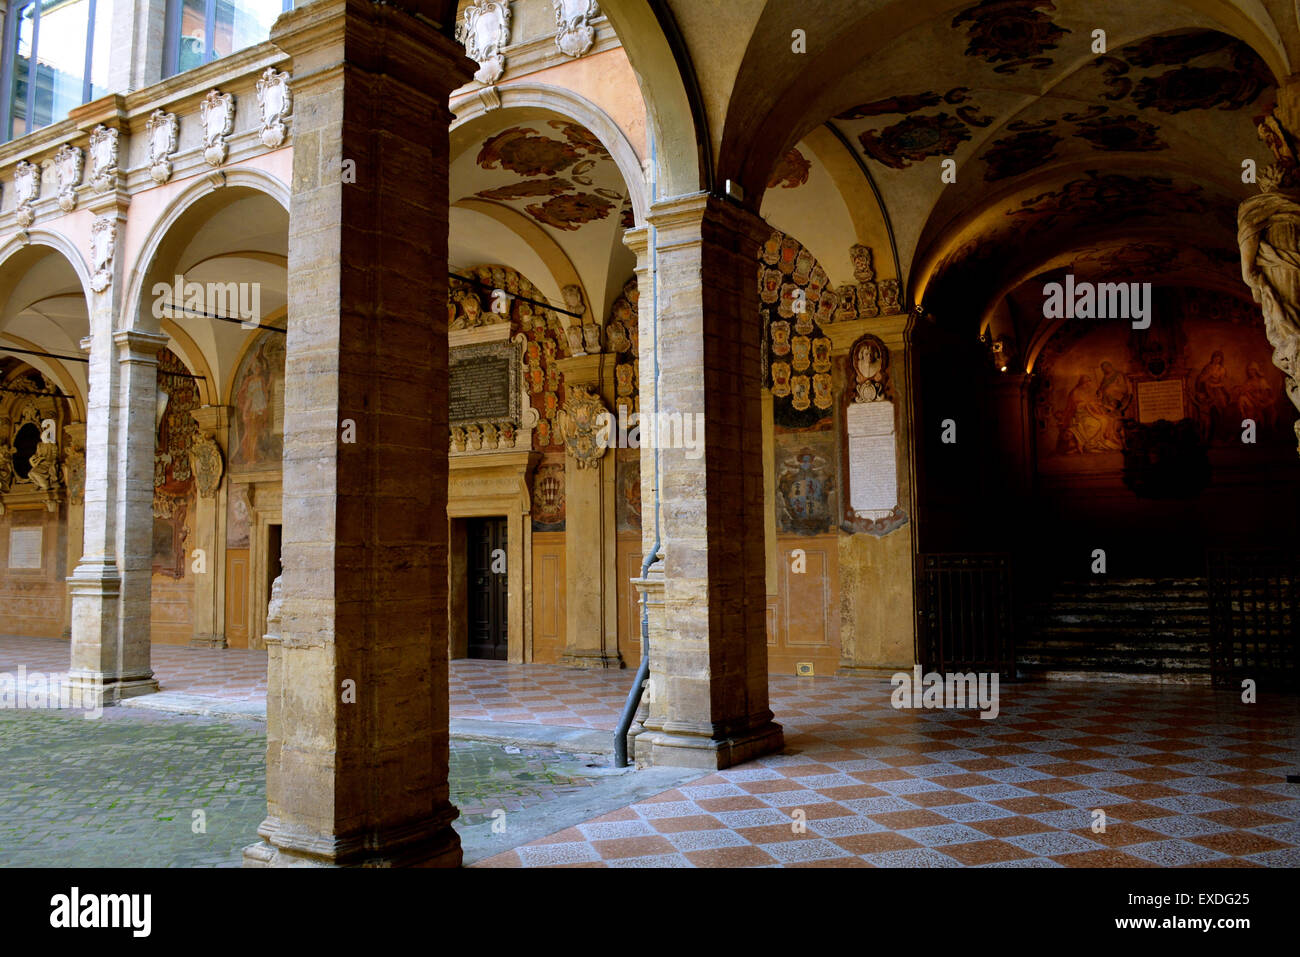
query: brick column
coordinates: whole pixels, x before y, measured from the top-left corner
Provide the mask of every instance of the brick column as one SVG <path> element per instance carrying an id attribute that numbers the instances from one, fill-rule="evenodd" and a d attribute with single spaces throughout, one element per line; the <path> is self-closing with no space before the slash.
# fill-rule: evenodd
<path id="1" fill-rule="evenodd" d="M 271 40 L 293 57 L 293 173 L 288 264 L 289 299 L 285 402 L 283 588 L 281 637 L 268 687 L 268 816 L 259 831 L 264 840 L 244 852 L 247 865 L 460 865 L 461 855 L 448 796 L 447 537 L 448 427 L 446 302 L 448 206 L 448 94 L 468 78 L 473 68 L 455 43 L 405 9 L 358 0 L 317 0 L 279 18 Z M 341 181 L 341 161 L 355 160 L 355 184 Z"/>
<path id="2" fill-rule="evenodd" d="M 70 681 L 85 696 L 95 695 L 105 704 L 159 690 L 150 663 L 150 593 L 151 589 L 153 465 L 156 430 L 156 355 L 168 340 L 160 334 L 119 328 L 122 268 L 116 250 L 122 242 L 126 206 L 110 193 L 89 206 L 96 215 L 94 233 L 116 239 L 91 249 L 94 269 L 89 335 L 81 344 L 89 352 L 86 439 L 86 481 L 82 556 L 68 581 L 72 604 Z"/>
<path id="3" fill-rule="evenodd" d="M 651 704 L 645 725 L 649 743 L 637 742 L 638 761 L 648 752 L 651 763 L 724 768 L 782 747 L 782 733 L 768 708 L 761 404 L 760 330 L 756 277 L 757 249 L 770 230 L 760 219 L 730 204 L 699 194 L 657 203 L 648 219 L 656 230 L 661 415 L 704 416 L 703 454 L 681 447 L 661 449 L 661 528 L 665 558 L 664 633 L 651 643 Z M 648 289 L 640 297 L 643 316 L 655 298 Z M 643 361 L 643 382 L 653 368 Z"/>

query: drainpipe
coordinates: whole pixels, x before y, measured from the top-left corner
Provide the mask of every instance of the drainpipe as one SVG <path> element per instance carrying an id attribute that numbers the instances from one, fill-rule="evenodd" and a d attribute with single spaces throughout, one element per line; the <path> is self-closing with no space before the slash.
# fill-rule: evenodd
<path id="1" fill-rule="evenodd" d="M 643 594 L 641 613 L 641 657 L 634 681 L 627 698 L 615 734 L 614 746 L 615 750 L 614 767 L 621 768 L 628 767 L 627 736 L 640 704 L 649 676 L 650 651 L 648 641 L 648 608 Z M 656 251 L 657 247 L 657 229 L 650 223 L 650 252 L 653 364 L 653 400 L 654 422 L 658 422 L 659 403 L 658 292 Z M 660 514 L 660 457 L 659 442 L 654 442 L 654 505 L 655 543 L 643 559 L 639 578 L 645 579 L 661 547 Z M 651 209 L 657 198 L 657 144 L 650 129 L 651 143 Z"/>

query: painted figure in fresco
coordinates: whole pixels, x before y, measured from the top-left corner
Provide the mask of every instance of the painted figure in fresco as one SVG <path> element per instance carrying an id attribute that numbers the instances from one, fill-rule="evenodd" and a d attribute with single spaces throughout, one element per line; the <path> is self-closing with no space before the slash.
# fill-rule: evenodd
<path id="1" fill-rule="evenodd" d="M 1227 371 L 1222 351 L 1214 350 L 1210 360 L 1202 369 L 1195 382 L 1192 398 L 1200 433 L 1203 441 L 1209 441 L 1221 435 L 1230 406 L 1231 398 L 1228 386 Z"/>
<path id="2" fill-rule="evenodd" d="M 1065 409 L 1057 415 L 1058 424 L 1061 428 L 1057 451 L 1068 454 L 1116 451 L 1123 449 L 1122 433 L 1117 426 L 1117 421 L 1106 409 L 1099 398 L 1095 381 L 1091 375 L 1083 374 L 1068 395 Z"/>
<path id="3" fill-rule="evenodd" d="M 236 394 L 235 401 L 242 414 L 242 428 L 240 438 L 238 460 L 246 464 L 258 462 L 260 452 L 267 444 L 273 424 L 271 369 L 266 357 L 266 342 L 262 343 L 254 355 L 249 368 Z"/>
<path id="4" fill-rule="evenodd" d="M 1099 396 L 1102 404 L 1108 412 L 1117 417 L 1122 417 L 1131 400 L 1131 389 L 1127 378 L 1124 373 L 1116 369 L 1111 361 L 1103 361 L 1100 368 L 1102 375 Z"/>
<path id="5" fill-rule="evenodd" d="M 1238 390 L 1237 405 L 1242 419 L 1252 419 L 1258 424 L 1270 430 L 1276 427 L 1278 415 L 1277 394 L 1273 387 L 1265 377 L 1258 362 L 1250 362 L 1247 367 L 1245 384 Z"/>

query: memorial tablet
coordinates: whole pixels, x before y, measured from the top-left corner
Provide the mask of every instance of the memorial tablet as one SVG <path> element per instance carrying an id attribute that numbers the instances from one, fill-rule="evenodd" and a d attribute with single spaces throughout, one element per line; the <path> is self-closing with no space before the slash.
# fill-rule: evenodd
<path id="1" fill-rule="evenodd" d="M 450 356 L 449 379 L 449 422 L 451 426 L 471 424 L 513 422 L 518 420 L 520 405 L 518 383 L 518 360 L 516 347 L 509 343 L 495 343 L 452 349 Z"/>
<path id="2" fill-rule="evenodd" d="M 888 401 L 849 404 L 846 411 L 846 429 L 848 440 L 850 506 L 856 514 L 874 517 L 890 513 L 898 505 L 897 492 L 896 451 L 893 403 Z"/>
<path id="3" fill-rule="evenodd" d="M 40 569 L 42 565 L 42 547 L 43 543 L 42 528 L 38 527 L 12 528 L 10 534 L 8 567 L 12 569 Z"/>

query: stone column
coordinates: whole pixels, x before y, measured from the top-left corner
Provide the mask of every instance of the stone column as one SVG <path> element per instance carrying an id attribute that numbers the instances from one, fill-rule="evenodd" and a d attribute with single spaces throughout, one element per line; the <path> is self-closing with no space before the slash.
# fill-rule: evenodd
<path id="1" fill-rule="evenodd" d="M 91 262 L 93 270 L 89 336 L 81 344 L 89 352 L 86 439 L 86 487 L 84 511 L 84 552 L 68 582 L 73 607 L 70 682 L 84 697 L 95 696 L 105 704 L 158 690 L 150 664 L 150 581 L 152 558 L 153 459 L 156 433 L 156 355 L 168 340 L 160 334 L 118 328 L 122 270 L 116 250 L 122 239 L 126 206 L 116 192 L 97 198 L 88 206 L 96 216 L 92 226 Z"/>
<path id="2" fill-rule="evenodd" d="M 203 551 L 205 570 L 202 574 L 195 573 L 192 646 L 218 648 L 228 647 L 224 629 L 225 602 L 226 526 L 228 484 L 223 474 L 221 481 L 211 495 L 205 496 L 199 490 L 196 500 L 193 547 Z M 199 434 L 212 433 L 222 455 L 223 466 L 228 460 L 229 406 L 205 406 L 190 412 L 198 426 Z"/>
<path id="3" fill-rule="evenodd" d="M 318 0 L 279 17 L 271 40 L 293 58 L 293 174 L 289 237 L 285 415 L 282 625 L 268 690 L 267 817 L 244 861 L 251 866 L 460 864 L 461 853 L 448 794 L 447 523 L 448 445 L 446 311 L 447 283 L 449 92 L 466 81 L 474 68 L 455 43 L 404 8 L 355 0 Z M 341 181 L 341 163 L 355 161 L 355 183 Z"/>
<path id="4" fill-rule="evenodd" d="M 582 668 L 618 668 L 623 666 L 618 650 L 617 575 L 615 493 L 615 453 L 611 448 L 594 468 L 580 468 L 573 456 L 565 455 L 565 503 L 566 507 L 565 562 L 566 649 L 559 663 Z M 608 411 L 614 409 L 614 356 L 595 354 L 561 360 L 559 364 L 567 388 L 590 387 L 601 399 Z M 616 433 L 610 432 L 611 445 L 616 443 Z"/>
<path id="5" fill-rule="evenodd" d="M 67 494 L 66 513 L 65 569 L 75 569 L 83 553 L 86 422 L 74 422 L 65 426 L 64 431 L 67 451 L 64 458 L 64 482 Z M 71 639 L 72 603 L 69 599 L 65 604 L 64 638 Z"/>
<path id="6" fill-rule="evenodd" d="M 760 328 L 755 270 L 759 245 L 771 230 L 759 218 L 719 199 L 699 194 L 658 202 L 648 219 L 655 229 L 661 416 L 691 423 L 691 437 L 698 440 L 694 423 L 703 421 L 703 446 L 660 448 L 661 524 L 665 561 L 664 634 L 651 642 L 651 700 L 645 735 L 637 741 L 638 760 L 647 750 L 652 763 L 721 769 L 782 747 L 782 734 L 768 707 L 761 403 Z M 650 376 L 654 361 L 645 362 L 647 338 L 642 335 L 642 380 Z M 642 316 L 649 312 L 656 297 L 642 295 Z"/>

